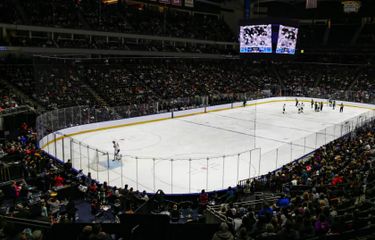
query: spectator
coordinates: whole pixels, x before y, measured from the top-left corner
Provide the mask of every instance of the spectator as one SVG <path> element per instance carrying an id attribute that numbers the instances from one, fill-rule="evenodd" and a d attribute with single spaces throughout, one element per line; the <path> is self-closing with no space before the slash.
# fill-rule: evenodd
<path id="1" fill-rule="evenodd" d="M 34 230 L 32 234 L 32 240 L 42 240 L 43 238 L 43 234 L 41 230 Z"/>
<path id="2" fill-rule="evenodd" d="M 58 174 L 54 179 L 54 186 L 56 187 L 60 187 L 64 185 L 64 178 L 60 175 Z"/>
<path id="3" fill-rule="evenodd" d="M 174 204 L 170 213 L 171 220 L 174 222 L 178 222 L 180 218 L 180 214 L 181 214 L 179 210 L 178 211 L 178 207 L 177 204 Z"/>
<path id="4" fill-rule="evenodd" d="M 202 211 L 205 210 L 207 206 L 209 200 L 208 195 L 205 191 L 206 190 L 202 189 L 200 194 L 199 197 L 199 206 L 200 212 L 204 212 Z"/>
<path id="5" fill-rule="evenodd" d="M 69 221 L 74 223 L 76 220 L 76 213 L 77 209 L 76 209 L 74 201 L 71 199 L 69 199 L 68 204 L 66 206 L 67 218 Z"/>
<path id="6" fill-rule="evenodd" d="M 314 225 L 315 227 L 315 231 L 317 235 L 321 235 L 326 234 L 329 230 L 330 227 L 328 222 L 323 214 L 321 214 L 317 220 L 316 220 Z"/>
<path id="7" fill-rule="evenodd" d="M 89 240 L 90 238 L 91 233 L 92 235 L 92 226 L 86 225 L 88 226 L 85 226 L 82 230 L 82 231 L 79 236 L 79 240 Z"/>
<path id="8" fill-rule="evenodd" d="M 52 216 L 54 217 L 52 218 L 57 218 L 60 210 L 60 201 L 55 198 L 56 197 L 51 197 L 48 201 L 49 208 Z"/>
<path id="9" fill-rule="evenodd" d="M 67 159 L 69 160 L 64 164 L 64 169 L 65 173 L 71 173 L 72 167 L 71 159 Z"/>
<path id="10" fill-rule="evenodd" d="M 234 236 L 232 234 L 229 230 L 228 225 L 226 223 L 222 222 L 220 225 L 219 230 L 213 235 L 212 240 L 234 240 Z"/>
<path id="11" fill-rule="evenodd" d="M 276 204 L 277 207 L 282 208 L 288 207 L 290 203 L 290 199 L 287 197 L 286 196 L 284 193 L 277 201 Z"/>

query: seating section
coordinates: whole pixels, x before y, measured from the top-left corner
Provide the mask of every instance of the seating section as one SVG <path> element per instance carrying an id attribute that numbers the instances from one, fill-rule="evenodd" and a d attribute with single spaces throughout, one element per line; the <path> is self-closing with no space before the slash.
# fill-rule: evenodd
<path id="1" fill-rule="evenodd" d="M 346 65 L 337 64 L 323 65 L 319 63 L 250 61 L 239 60 L 155 59 L 133 59 L 96 59 L 79 62 L 72 60 L 53 60 L 45 62 L 37 60 L 32 64 L 22 64 L 2 65 L 5 79 L 27 95 L 48 109 L 52 109 L 80 105 L 96 106 L 106 104 L 110 106 L 120 106 L 153 102 L 162 102 L 177 98 L 192 98 L 196 96 L 209 96 L 210 103 L 225 101 L 242 101 L 242 97 L 236 99 L 233 94 L 246 93 L 250 96 L 259 93 L 269 96 L 281 94 L 292 95 L 310 95 L 362 101 L 373 101 L 372 87 L 374 82 L 374 72 L 371 67 L 346 64 Z"/>
<path id="2" fill-rule="evenodd" d="M 79 1 L 69 0 L 54 0 L 50 1 L 34 0 L 33 1 L 21 0 L 14 2 L 10 0 L 4 0 L 0 9 L 7 14 L 1 16 L 0 22 L 12 23 L 16 22 L 28 25 L 47 26 L 65 28 L 72 28 L 87 29 L 111 32 L 132 33 L 148 35 L 152 35 L 220 41 L 235 41 L 234 35 L 222 18 L 214 14 L 210 15 L 197 13 L 193 14 L 185 11 L 179 11 L 172 8 L 159 11 L 158 6 L 147 6 L 139 7 L 122 4 L 111 4 L 113 5 L 100 4 L 96 1 L 86 0 Z"/>

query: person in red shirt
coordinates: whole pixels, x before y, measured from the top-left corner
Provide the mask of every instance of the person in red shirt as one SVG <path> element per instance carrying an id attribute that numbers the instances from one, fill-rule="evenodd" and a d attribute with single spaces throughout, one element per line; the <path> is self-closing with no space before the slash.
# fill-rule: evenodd
<path id="1" fill-rule="evenodd" d="M 15 197 L 18 198 L 20 196 L 21 186 L 15 182 L 13 182 L 12 186 L 14 189 Z"/>
<path id="2" fill-rule="evenodd" d="M 57 175 L 54 179 L 55 184 L 54 185 L 54 186 L 59 187 L 64 185 L 63 182 L 64 182 L 64 178 L 59 175 Z"/>
<path id="3" fill-rule="evenodd" d="M 15 205 L 18 200 L 20 196 L 21 188 L 21 186 L 14 181 L 13 180 L 12 187 L 11 185 L 13 193 L 13 194 L 12 198 L 13 196 L 13 204 Z"/>
<path id="4" fill-rule="evenodd" d="M 89 195 L 91 198 L 95 198 L 97 195 L 97 186 L 95 182 L 92 182 L 88 189 Z"/>
<path id="5" fill-rule="evenodd" d="M 337 173 L 334 178 L 331 180 L 331 184 L 334 186 L 336 186 L 338 184 L 343 183 L 343 177 L 338 175 Z"/>
<path id="6" fill-rule="evenodd" d="M 203 188 L 199 196 L 199 210 L 202 211 L 206 209 L 207 205 L 209 200 L 208 195 L 205 191 Z"/>

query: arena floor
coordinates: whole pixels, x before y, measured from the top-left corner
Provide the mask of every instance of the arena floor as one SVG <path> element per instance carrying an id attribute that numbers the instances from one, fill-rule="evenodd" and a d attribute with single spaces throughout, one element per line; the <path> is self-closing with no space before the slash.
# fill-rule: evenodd
<path id="1" fill-rule="evenodd" d="M 92 173 L 93 178 L 99 177 L 101 181 L 109 181 L 110 185 L 120 186 L 124 184 L 149 192 L 162 188 L 165 193 L 179 193 L 198 192 L 202 189 L 215 190 L 221 189 L 236 185 L 239 180 L 269 172 L 308 153 L 330 141 L 348 132 L 358 123 L 358 119 L 350 123 L 350 119 L 357 118 L 360 114 L 371 113 L 370 109 L 346 106 L 343 113 L 339 113 L 339 106 L 334 110 L 325 104 L 322 112 L 316 112 L 310 108 L 310 103 L 305 103 L 304 113 L 299 114 L 293 101 L 270 103 L 171 119 L 76 135 L 73 138 L 100 150 L 113 154 L 112 140 L 118 141 L 123 156 L 121 162 L 112 161 L 102 156 L 97 167 L 91 162 L 90 168 L 76 157 L 72 159 L 75 168 L 81 168 Z M 286 106 L 286 114 L 282 114 L 282 107 L 285 102 Z"/>

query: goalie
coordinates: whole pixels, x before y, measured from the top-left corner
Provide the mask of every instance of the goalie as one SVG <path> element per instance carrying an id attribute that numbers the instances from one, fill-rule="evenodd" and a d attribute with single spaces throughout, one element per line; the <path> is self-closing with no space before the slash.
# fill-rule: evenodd
<path id="1" fill-rule="evenodd" d="M 111 161 L 120 161 L 122 157 L 119 153 L 120 153 L 120 150 L 118 142 L 114 141 L 111 143 L 113 143 L 114 153 L 114 159 Z"/>

